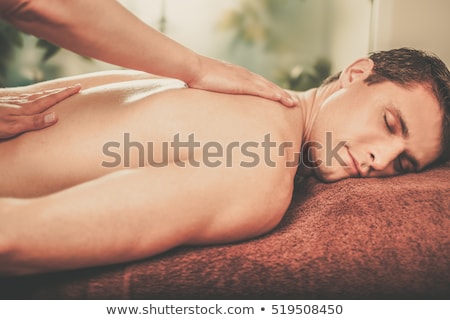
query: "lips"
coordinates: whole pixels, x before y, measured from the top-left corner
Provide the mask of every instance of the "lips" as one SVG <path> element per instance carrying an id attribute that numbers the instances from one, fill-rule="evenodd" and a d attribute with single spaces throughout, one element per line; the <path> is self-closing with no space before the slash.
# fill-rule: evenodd
<path id="1" fill-rule="evenodd" d="M 351 160 L 347 165 L 351 166 L 353 170 L 355 176 L 361 177 L 362 176 L 361 171 L 359 165 L 359 164 L 348 149 L 347 147 L 347 151 Z"/>

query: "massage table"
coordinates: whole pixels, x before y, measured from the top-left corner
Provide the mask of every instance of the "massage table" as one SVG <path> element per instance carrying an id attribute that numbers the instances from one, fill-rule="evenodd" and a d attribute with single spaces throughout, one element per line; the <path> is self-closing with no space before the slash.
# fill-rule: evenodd
<path id="1" fill-rule="evenodd" d="M 279 226 L 269 233 L 255 239 L 234 244 L 194 247 L 181 247 L 159 255 L 138 261 L 109 266 L 21 277 L 0 278 L 0 297 L 4 299 L 450 299 L 450 165 L 446 164 L 421 173 L 387 178 L 349 179 L 326 185 L 310 177 L 297 186 L 290 206 Z"/>

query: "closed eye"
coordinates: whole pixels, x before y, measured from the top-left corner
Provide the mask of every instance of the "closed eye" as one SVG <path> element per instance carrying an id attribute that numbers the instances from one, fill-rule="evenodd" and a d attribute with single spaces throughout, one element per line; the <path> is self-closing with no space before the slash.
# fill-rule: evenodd
<path id="1" fill-rule="evenodd" d="M 403 174 L 416 171 L 416 167 L 413 162 L 414 161 L 411 161 L 407 155 L 403 154 L 402 154 L 398 157 L 397 157 L 394 163 L 394 168 L 398 173 Z"/>
<path id="2" fill-rule="evenodd" d="M 395 124 L 394 123 L 395 119 L 391 113 L 387 112 L 384 114 L 384 120 L 386 127 L 390 133 L 394 133 L 395 130 L 394 129 Z"/>
<path id="3" fill-rule="evenodd" d="M 407 139 L 409 136 L 408 126 L 407 126 L 403 116 L 398 109 L 394 108 L 395 109 L 386 109 L 384 116 L 384 122 L 386 127 L 390 134 L 397 134 L 401 135 L 403 139 Z M 394 168 L 398 173 L 419 172 L 419 163 L 415 157 L 411 154 L 407 152 L 404 152 L 395 159 L 394 164 Z"/>

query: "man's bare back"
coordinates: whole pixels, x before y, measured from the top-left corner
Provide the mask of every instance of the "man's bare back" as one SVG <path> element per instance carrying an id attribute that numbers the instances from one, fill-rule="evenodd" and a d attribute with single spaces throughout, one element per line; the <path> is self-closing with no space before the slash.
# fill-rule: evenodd
<path id="1" fill-rule="evenodd" d="M 160 252 L 177 245 L 227 242 L 245 239 L 267 232 L 277 224 L 290 202 L 296 167 L 286 165 L 300 149 L 302 133 L 300 114 L 298 109 L 283 108 L 280 104 L 251 96 L 226 95 L 184 88 L 176 80 L 158 79 L 147 79 L 148 76 L 120 74 L 63 80 L 64 84 L 80 82 L 85 89 L 80 93 L 55 106 L 54 111 L 59 115 L 59 123 L 45 130 L 26 133 L 17 138 L 0 143 L 0 167 L 8 169 L 0 172 L 0 198 L 11 197 L 24 199 L 0 203 L 4 207 L 2 221 L 9 221 L 9 234 L 17 240 L 12 254 L 17 255 L 17 261 L 28 266 L 22 270 L 13 264 L 5 269 L 19 273 L 37 272 L 119 262 L 140 258 Z M 182 144 L 195 139 L 196 149 L 180 148 L 178 153 L 171 147 L 177 138 Z M 179 87 L 157 93 L 150 90 L 156 83 Z M 52 236 L 45 238 L 37 232 L 27 232 L 27 224 L 34 230 L 39 228 Z M 21 218 L 8 215 L 8 209 L 21 212 Z M 144 146 L 145 162 L 136 144 Z M 113 164 L 112 151 L 121 158 Z M 150 166 L 149 159 L 163 165 Z M 163 152 L 164 146 L 169 146 L 166 159 Z M 61 83 L 40 84 L 45 88 Z M 269 137 L 272 147 L 263 146 Z M 153 148 L 150 156 L 148 149 L 149 142 Z M 134 147 L 126 147 L 127 141 L 133 143 Z"/>
<path id="2" fill-rule="evenodd" d="M 153 159 L 162 162 L 162 142 L 172 142 L 177 134 L 182 141 L 187 141 L 189 135 L 194 135 L 196 142 L 203 144 L 213 141 L 225 147 L 236 141 L 241 145 L 246 142 L 262 142 L 265 135 L 270 134 L 272 140 L 278 138 L 291 141 L 296 147 L 300 145 L 299 123 L 292 118 L 292 110 L 285 110 L 277 103 L 247 96 L 231 96 L 190 89 L 179 89 L 156 93 L 155 92 L 183 86 L 179 81 L 171 79 L 148 79 L 134 80 L 131 75 L 129 81 L 94 86 L 54 107 L 60 119 L 58 124 L 47 130 L 31 132 L 14 139 L 0 143 L 0 166 L 9 170 L 1 172 L 0 196 L 30 197 L 51 193 L 101 176 L 124 167 L 124 162 L 113 168 L 101 165 L 111 159 L 102 150 L 108 142 L 121 142 L 121 149 L 116 151 L 123 154 L 124 138 L 127 133 L 131 141 L 147 146 L 150 141 L 154 146 Z M 138 149 L 131 148 L 129 167 L 138 167 Z M 236 147 L 233 154 L 227 155 L 241 161 L 243 156 Z M 180 160 L 186 161 L 188 156 L 186 148 L 180 148 Z M 202 148 L 198 148 L 195 155 L 200 162 Z M 173 153 L 169 152 L 168 164 L 174 161 Z M 146 159 L 149 151 L 145 150 Z"/>

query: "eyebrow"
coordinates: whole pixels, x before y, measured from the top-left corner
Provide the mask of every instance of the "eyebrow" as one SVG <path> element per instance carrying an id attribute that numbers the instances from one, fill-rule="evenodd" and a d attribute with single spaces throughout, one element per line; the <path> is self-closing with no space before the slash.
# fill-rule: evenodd
<path id="1" fill-rule="evenodd" d="M 399 109 L 395 107 L 393 108 L 395 117 L 396 117 L 400 124 L 403 138 L 409 138 L 409 130 L 407 125 Z M 404 153 L 404 156 L 410 161 L 414 168 L 415 172 L 419 171 L 419 162 L 413 155 L 408 152 L 409 153 Z"/>
<path id="2" fill-rule="evenodd" d="M 398 108 L 394 108 L 395 115 L 401 126 L 402 135 L 404 138 L 408 138 L 409 136 L 409 132 L 408 127 L 405 121 L 404 122 L 404 118 L 401 113 L 399 109 Z"/>

